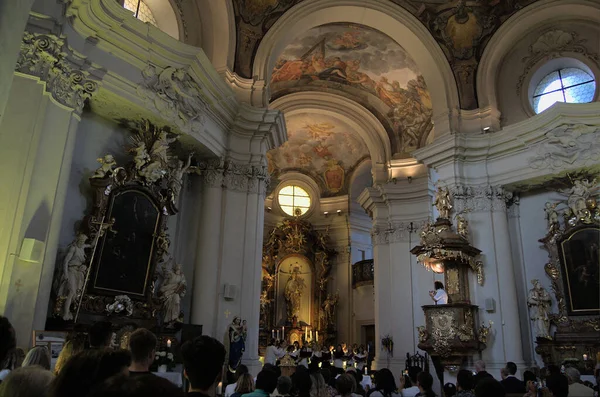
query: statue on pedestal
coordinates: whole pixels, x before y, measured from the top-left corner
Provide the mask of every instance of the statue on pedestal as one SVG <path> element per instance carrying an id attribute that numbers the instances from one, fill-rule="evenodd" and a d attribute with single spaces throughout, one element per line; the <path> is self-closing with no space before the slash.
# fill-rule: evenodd
<path id="1" fill-rule="evenodd" d="M 183 273 L 180 264 L 174 264 L 172 270 L 165 275 L 164 281 L 160 288 L 159 293 L 163 303 L 164 322 L 171 324 L 179 319 L 180 313 L 181 299 L 185 295 L 187 287 L 185 275 Z"/>
<path id="2" fill-rule="evenodd" d="M 336 293 L 335 295 L 329 294 L 327 298 L 323 304 L 323 308 L 325 317 L 325 322 L 328 327 L 335 325 L 335 311 L 340 296 Z"/>
<path id="3" fill-rule="evenodd" d="M 464 218 L 459 215 L 456 217 L 457 221 L 457 233 L 461 236 L 466 239 L 468 239 L 469 235 L 468 225 L 468 221 Z"/>
<path id="4" fill-rule="evenodd" d="M 92 246 L 86 243 L 88 237 L 84 234 L 79 234 L 73 242 L 69 245 L 66 256 L 63 262 L 63 273 L 61 283 L 59 288 L 58 295 L 65 297 L 62 318 L 66 321 L 74 319 L 70 309 L 73 299 L 82 294 L 86 276 L 87 266 L 85 265 L 86 259 L 85 249 Z"/>
<path id="5" fill-rule="evenodd" d="M 305 285 L 303 278 L 299 277 L 300 272 L 299 268 L 295 267 L 292 272 L 286 284 L 284 293 L 286 302 L 287 314 L 288 321 L 292 321 L 293 317 L 295 316 L 299 317 L 301 306 L 301 300 L 303 292 Z"/>
<path id="6" fill-rule="evenodd" d="M 101 165 L 95 172 L 91 178 L 103 178 L 112 176 L 117 164 L 112 155 L 108 154 L 101 158 L 96 159 Z"/>
<path id="7" fill-rule="evenodd" d="M 176 166 L 170 170 L 169 188 L 171 191 L 171 199 L 173 203 L 176 203 L 177 201 L 183 185 L 183 175 L 190 169 L 193 153 L 190 153 L 187 160 L 186 164 L 181 160 L 177 160 Z"/>
<path id="8" fill-rule="evenodd" d="M 556 208 L 559 203 L 552 204 L 552 203 L 546 201 L 544 211 L 546 215 L 548 234 L 552 234 L 559 229 L 559 221 L 558 214 Z"/>
<path id="9" fill-rule="evenodd" d="M 448 219 L 450 218 L 450 211 L 453 207 L 451 203 L 450 191 L 446 188 L 438 187 L 435 195 L 435 199 L 433 204 L 437 209 L 439 213 L 439 218 L 443 218 Z"/>
<path id="10" fill-rule="evenodd" d="M 537 279 L 533 279 L 531 282 L 534 287 L 529 291 L 528 300 L 528 306 L 530 309 L 530 319 L 534 322 L 536 335 L 539 338 L 545 338 L 550 339 L 549 330 L 549 319 L 548 315 L 551 304 L 551 299 L 549 294 L 541 285 Z"/>
<path id="11" fill-rule="evenodd" d="M 245 343 L 247 332 L 246 321 L 242 322 L 239 316 L 235 316 L 228 328 L 226 344 L 228 347 L 229 354 L 228 361 L 229 368 L 231 371 L 235 371 L 240 363 L 245 349 Z"/>

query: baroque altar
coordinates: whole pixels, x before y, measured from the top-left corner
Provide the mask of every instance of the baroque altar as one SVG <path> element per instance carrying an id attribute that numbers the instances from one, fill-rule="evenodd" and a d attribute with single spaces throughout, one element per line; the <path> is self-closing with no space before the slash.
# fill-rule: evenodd
<path id="1" fill-rule="evenodd" d="M 177 330 L 183 322 L 181 300 L 187 289 L 186 278 L 181 267 L 170 254 L 171 243 L 167 228 L 167 219 L 178 212 L 177 206 L 184 174 L 191 168 L 192 154 L 182 161 L 173 154 L 173 145 L 178 138 L 167 129 L 161 129 L 145 121 L 134 127 L 126 153 L 129 157 L 128 162 L 118 163 L 111 153 L 98 159 L 100 166 L 88 180 L 94 193 L 92 209 L 78 225 L 77 235 L 56 268 L 53 316 L 47 320 L 51 328 L 71 329 L 77 323 L 86 324 L 108 318 L 115 324 L 131 331 L 137 326 Z"/>
<path id="2" fill-rule="evenodd" d="M 323 344 L 334 337 L 336 330 L 336 309 L 339 296 L 328 291 L 331 269 L 331 260 L 336 256 L 336 251 L 330 248 L 328 234 L 314 230 L 311 224 L 295 217 L 286 219 L 279 225 L 268 232 L 263 247 L 263 266 L 260 327 L 260 346 L 266 347 L 269 339 L 279 339 L 290 343 L 297 342 L 301 345 L 313 341 Z"/>
<path id="3" fill-rule="evenodd" d="M 546 236 L 539 240 L 549 254 L 549 260 L 544 267 L 545 273 L 550 279 L 554 299 L 541 286 L 538 280 L 532 280 L 533 287 L 530 291 L 528 303 L 531 318 L 536 335 L 536 351 L 542 358 L 544 364 L 569 365 L 577 367 L 582 374 L 592 374 L 600 352 L 600 210 L 598 206 L 600 188 L 596 179 L 591 180 L 582 178 L 570 181 L 570 187 L 559 191 L 566 199 L 556 202 L 547 202 L 544 208 L 548 230 Z M 557 312 L 550 312 L 552 299 L 556 302 Z"/>

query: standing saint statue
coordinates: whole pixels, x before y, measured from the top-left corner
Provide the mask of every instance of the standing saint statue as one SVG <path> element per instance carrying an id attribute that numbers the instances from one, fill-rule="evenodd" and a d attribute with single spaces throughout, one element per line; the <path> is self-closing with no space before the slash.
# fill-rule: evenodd
<path id="1" fill-rule="evenodd" d="M 234 372 L 240 363 L 245 349 L 245 341 L 247 333 L 246 322 L 245 320 L 242 324 L 240 317 L 236 316 L 228 328 L 226 344 L 228 347 L 229 353 L 228 360 L 228 364 L 230 371 Z"/>
<path id="2" fill-rule="evenodd" d="M 295 316 L 299 317 L 301 306 L 301 300 L 303 291 L 305 286 L 304 281 L 299 275 L 299 268 L 295 267 L 292 272 L 286 284 L 284 293 L 287 306 L 287 315 L 288 321 L 292 322 L 293 317 Z"/>
<path id="3" fill-rule="evenodd" d="M 550 339 L 549 330 L 549 319 L 548 315 L 551 304 L 551 299 L 549 294 L 541 285 L 537 279 L 533 279 L 531 282 L 534 287 L 529 291 L 528 300 L 528 306 L 530 309 L 530 319 L 534 322 L 536 335 L 539 338 L 545 338 Z"/>
<path id="4" fill-rule="evenodd" d="M 169 187 L 171 191 L 171 199 L 174 204 L 177 202 L 180 193 L 183 186 L 183 175 L 190 169 L 193 153 L 190 153 L 187 160 L 186 164 L 181 160 L 177 160 L 176 166 L 172 168 L 170 172 Z"/>
<path id="5" fill-rule="evenodd" d="M 159 290 L 159 296 L 162 300 L 165 324 L 171 324 L 179 320 L 180 315 L 181 299 L 185 295 L 187 287 L 185 275 L 183 273 L 180 264 L 174 264 L 172 270 L 165 275 L 164 281 Z"/>
<path id="6" fill-rule="evenodd" d="M 437 191 L 435 195 L 435 200 L 433 204 L 437 209 L 439 214 L 439 218 L 443 218 L 448 219 L 450 218 L 450 211 L 453 207 L 451 203 L 450 191 L 446 188 L 438 187 Z"/>
<path id="7" fill-rule="evenodd" d="M 68 247 L 67 253 L 63 263 L 63 272 L 61 282 L 57 296 L 65 297 L 65 299 L 62 318 L 66 321 L 74 319 L 71 310 L 71 306 L 73 301 L 78 295 L 82 294 L 86 276 L 87 266 L 85 265 L 86 257 L 85 249 L 92 246 L 86 243 L 88 237 L 84 234 L 79 234 L 73 242 Z"/>

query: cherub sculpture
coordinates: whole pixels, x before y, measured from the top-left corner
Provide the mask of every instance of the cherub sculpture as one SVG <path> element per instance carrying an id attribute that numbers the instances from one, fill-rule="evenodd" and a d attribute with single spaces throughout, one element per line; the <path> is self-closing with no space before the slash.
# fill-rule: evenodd
<path id="1" fill-rule="evenodd" d="M 552 203 L 546 201 L 544 211 L 546 215 L 548 233 L 551 234 L 558 230 L 559 226 L 558 214 L 556 208 L 559 203 L 552 204 Z"/>
<path id="2" fill-rule="evenodd" d="M 468 225 L 468 221 L 464 218 L 459 215 L 455 218 L 457 219 L 457 231 L 459 235 L 466 239 L 468 239 L 469 235 Z"/>
<path id="3" fill-rule="evenodd" d="M 107 154 L 102 158 L 98 158 L 97 160 L 101 165 L 95 172 L 92 178 L 99 178 L 112 177 L 117 164 L 112 155 Z"/>
<path id="4" fill-rule="evenodd" d="M 138 171 L 151 160 L 147 150 L 146 146 L 144 142 L 139 142 L 136 147 L 133 148 L 129 151 L 134 154 L 134 160 L 135 166 Z"/>

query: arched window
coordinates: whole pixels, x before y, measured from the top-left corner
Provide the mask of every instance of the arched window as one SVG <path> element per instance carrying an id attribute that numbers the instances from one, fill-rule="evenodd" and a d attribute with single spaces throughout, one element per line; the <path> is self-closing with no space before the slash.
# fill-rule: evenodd
<path id="1" fill-rule="evenodd" d="M 147 22 L 157 27 L 159 27 L 154 16 L 152 12 L 146 3 L 142 0 L 124 0 L 124 8 L 125 8 L 133 12 L 135 17 L 139 19 L 144 22 Z"/>
<path id="2" fill-rule="evenodd" d="M 287 215 L 294 216 L 300 216 L 305 214 L 309 209 L 311 205 L 311 198 L 307 191 L 300 187 L 292 184 L 281 189 L 278 194 L 278 201 L 281 208 Z"/>
<path id="3" fill-rule="evenodd" d="M 534 111 L 539 114 L 557 102 L 576 103 L 586 103 L 594 100 L 596 88 L 596 83 L 594 77 L 585 71 L 579 68 L 569 67 L 554 71 L 543 78 L 537 86 L 533 94 L 532 101 Z"/>

